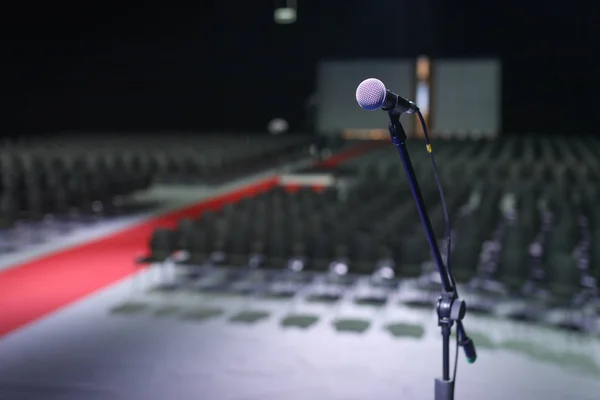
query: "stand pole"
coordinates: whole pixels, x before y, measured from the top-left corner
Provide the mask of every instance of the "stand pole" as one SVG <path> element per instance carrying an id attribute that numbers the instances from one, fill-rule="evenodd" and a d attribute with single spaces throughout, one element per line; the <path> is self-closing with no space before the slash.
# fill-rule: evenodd
<path id="1" fill-rule="evenodd" d="M 396 111 L 388 111 L 390 120 L 389 129 L 392 142 L 397 148 L 409 182 L 425 232 L 433 258 L 440 276 L 442 287 L 442 292 L 436 305 L 438 320 L 438 325 L 441 329 L 442 339 L 442 379 L 435 379 L 435 400 L 453 400 L 455 383 L 450 374 L 450 341 L 452 325 L 456 322 L 459 345 L 463 347 L 469 362 L 474 362 L 476 358 L 476 352 L 473 343 L 467 336 L 461 321 L 464 317 L 466 312 L 466 303 L 458 298 L 456 289 L 451 282 L 450 273 L 442 258 L 420 189 L 414 171 L 406 145 L 407 136 L 400 122 L 400 113 Z"/>
<path id="2" fill-rule="evenodd" d="M 417 206 L 418 211 L 425 229 L 425 233 L 436 265 L 441 278 L 442 288 L 445 293 L 453 293 L 454 289 L 451 284 L 448 274 L 444 265 L 434 232 L 432 227 L 419 185 L 417 181 L 406 145 L 407 136 L 400 122 L 400 113 L 389 112 L 390 118 L 390 122 L 389 129 L 393 144 L 398 148 L 399 154 L 407 176 L 411 190 Z"/>
<path id="3" fill-rule="evenodd" d="M 450 339 L 451 329 L 448 324 L 444 324 L 441 328 L 442 329 L 443 351 L 443 370 L 442 379 L 435 379 L 435 400 L 454 400 L 454 380 L 450 378 Z"/>
<path id="4" fill-rule="evenodd" d="M 443 348 L 443 374 L 442 381 L 450 381 L 450 373 L 449 369 L 450 363 L 450 356 L 449 358 L 450 350 L 449 352 L 450 328 L 446 325 L 442 326 Z"/>

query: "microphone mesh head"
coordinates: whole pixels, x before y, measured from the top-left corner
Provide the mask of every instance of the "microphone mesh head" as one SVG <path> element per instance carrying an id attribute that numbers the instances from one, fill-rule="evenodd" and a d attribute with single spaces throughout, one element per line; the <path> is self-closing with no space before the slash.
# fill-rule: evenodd
<path id="1" fill-rule="evenodd" d="M 375 110 L 381 108 L 385 100 L 387 91 L 385 85 L 379 80 L 375 78 L 369 78 L 359 84 L 356 91 L 356 99 L 360 107 L 367 110 Z"/>

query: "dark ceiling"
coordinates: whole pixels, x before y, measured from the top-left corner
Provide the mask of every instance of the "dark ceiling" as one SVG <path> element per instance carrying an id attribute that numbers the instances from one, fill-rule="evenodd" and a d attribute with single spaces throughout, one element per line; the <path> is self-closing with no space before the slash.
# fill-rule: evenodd
<path id="1" fill-rule="evenodd" d="M 4 74 L 4 104 L 8 105 L 3 132 L 43 132 L 67 129 L 261 129 L 272 116 L 285 116 L 297 130 L 303 126 L 306 99 L 314 89 L 316 63 L 323 58 L 400 58 L 428 54 L 434 57 L 495 56 L 503 62 L 503 128 L 509 132 L 596 132 L 594 116 L 600 87 L 598 45 L 600 14 L 593 2 L 571 2 L 548 6 L 549 2 L 471 2 L 378 0 L 374 1 L 299 1 L 298 23 L 284 27 L 273 24 L 273 1 L 200 1 L 192 8 L 113 6 L 105 2 L 102 7 L 35 7 L 21 3 L 11 8 L 6 5 L 1 15 Z M 580 121 L 571 113 L 581 111 Z M 225 106 L 235 97 L 234 107 Z"/>

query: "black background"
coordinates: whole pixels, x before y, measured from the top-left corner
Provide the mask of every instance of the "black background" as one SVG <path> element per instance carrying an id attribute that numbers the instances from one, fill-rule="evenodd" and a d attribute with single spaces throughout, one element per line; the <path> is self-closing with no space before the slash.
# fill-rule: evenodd
<path id="1" fill-rule="evenodd" d="M 600 14 L 594 2 L 484 2 L 378 0 L 366 1 L 298 0 L 298 23 L 284 27 L 273 22 L 273 0 L 198 1 L 180 9 L 166 3 L 152 8 L 131 2 L 119 7 L 104 2 L 96 8 L 91 1 L 86 7 L 48 6 L 20 3 L 2 9 L 3 115 L 2 132 L 9 135 L 79 129 L 92 130 L 264 130 L 268 120 L 277 115 L 286 118 L 297 131 L 303 129 L 306 99 L 314 91 L 316 63 L 323 59 L 366 58 L 401 58 L 427 54 L 433 57 L 500 57 L 503 65 L 503 132 L 573 133 L 597 133 L 596 120 L 600 82 Z"/>

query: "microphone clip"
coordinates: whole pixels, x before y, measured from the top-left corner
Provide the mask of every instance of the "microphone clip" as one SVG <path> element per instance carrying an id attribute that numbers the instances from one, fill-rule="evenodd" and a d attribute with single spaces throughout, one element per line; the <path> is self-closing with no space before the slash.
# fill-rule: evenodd
<path id="1" fill-rule="evenodd" d="M 449 375 L 450 367 L 450 355 L 449 346 L 452 326 L 456 323 L 458 344 L 462 348 L 468 362 L 471 363 L 475 362 L 477 355 L 473 341 L 466 334 L 462 321 L 466 314 L 467 309 L 465 301 L 457 297 L 455 292 L 444 292 L 438 299 L 436 306 L 436 310 L 438 318 L 438 324 L 441 328 L 443 341 L 443 377 L 435 380 L 435 400 L 452 400 L 454 397 L 454 390 L 455 380 Z"/>
<path id="2" fill-rule="evenodd" d="M 460 321 L 464 318 L 466 311 L 466 305 L 464 301 L 457 298 L 454 292 L 442 293 L 438 299 L 436 306 L 436 309 L 438 317 L 438 326 L 442 327 L 446 325 L 450 328 L 456 321 Z"/>
<path id="3" fill-rule="evenodd" d="M 390 121 L 389 125 L 389 129 L 391 140 L 394 145 L 399 146 L 403 144 L 407 140 L 407 136 L 405 131 L 403 127 L 400 122 L 400 117 L 402 113 L 396 110 L 389 110 L 388 113 Z"/>

